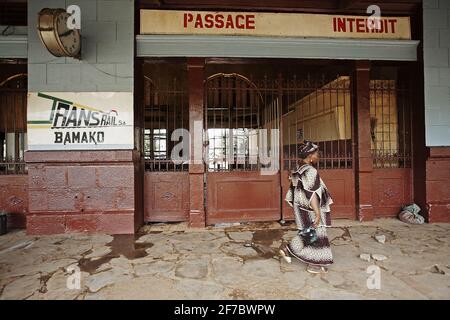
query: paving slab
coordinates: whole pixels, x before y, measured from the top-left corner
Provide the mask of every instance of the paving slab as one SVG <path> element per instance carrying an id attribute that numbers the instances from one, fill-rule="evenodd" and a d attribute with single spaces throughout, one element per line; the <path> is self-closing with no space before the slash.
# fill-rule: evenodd
<path id="1" fill-rule="evenodd" d="M 278 248 L 298 233 L 294 222 L 283 223 L 271 222 L 212 226 L 202 229 L 189 229 L 186 223 L 153 224 L 144 226 L 136 235 L 77 234 L 46 236 L 28 236 L 24 230 L 13 230 L 0 237 L 0 299 L 84 299 L 88 300 L 105 299 L 212 299 L 231 300 L 250 299 L 450 299 L 450 223 L 409 225 L 396 219 L 377 219 L 369 222 L 335 220 L 332 227 L 327 229 L 335 262 L 326 274 L 314 275 L 306 272 L 306 266 L 294 258 L 290 264 L 279 256 Z M 79 276 L 79 287 L 74 288 L 69 285 L 74 276 Z M 360 258 L 361 254 L 379 258 L 366 261 Z"/>

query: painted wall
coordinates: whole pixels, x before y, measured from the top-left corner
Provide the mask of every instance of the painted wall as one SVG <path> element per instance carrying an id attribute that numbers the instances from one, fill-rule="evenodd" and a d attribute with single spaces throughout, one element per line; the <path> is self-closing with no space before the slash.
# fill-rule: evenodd
<path id="1" fill-rule="evenodd" d="M 134 53 L 133 49 L 134 39 L 134 0 L 41 0 L 39 1 L 28 1 L 28 88 L 29 92 L 44 91 L 57 91 L 80 92 L 106 91 L 133 92 L 133 65 Z M 82 60 L 62 57 L 55 57 L 49 53 L 40 41 L 36 28 L 38 12 L 43 8 L 65 8 L 72 4 L 80 6 L 81 12 Z"/>
<path id="2" fill-rule="evenodd" d="M 424 26 L 424 56 L 425 78 L 425 95 L 426 129 L 426 145 L 430 147 L 435 146 L 450 146 L 450 40 L 450 1 L 446 0 L 424 0 L 423 4 Z"/>
<path id="3" fill-rule="evenodd" d="M 27 175 L 0 175 L 0 212 L 4 211 L 8 213 L 8 228 L 25 228 L 25 217 L 28 210 L 28 179 Z"/>

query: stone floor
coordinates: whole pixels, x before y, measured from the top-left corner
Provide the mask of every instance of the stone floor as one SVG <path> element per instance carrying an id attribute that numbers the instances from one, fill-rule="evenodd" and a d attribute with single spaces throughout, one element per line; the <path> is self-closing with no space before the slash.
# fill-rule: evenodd
<path id="1" fill-rule="evenodd" d="M 278 249 L 284 241 L 295 235 L 294 224 L 263 223 L 234 226 L 210 227 L 203 229 L 187 229 L 185 224 L 157 224 L 143 227 L 139 235 L 133 236 L 85 235 L 27 236 L 24 231 L 12 231 L 0 237 L 0 299 L 401 299 L 450 299 L 450 224 L 409 225 L 394 219 L 381 219 L 364 223 L 342 220 L 334 221 L 334 226 L 328 229 L 335 261 L 328 274 L 314 275 L 305 272 L 305 266 L 296 260 L 289 264 L 278 256 Z M 379 269 L 380 289 L 373 288 L 377 271 Z M 377 242 L 375 236 L 385 235 L 385 243 Z M 370 255 L 378 255 L 386 259 L 382 261 L 373 260 Z M 361 259 L 360 254 L 366 254 L 368 261 Z"/>

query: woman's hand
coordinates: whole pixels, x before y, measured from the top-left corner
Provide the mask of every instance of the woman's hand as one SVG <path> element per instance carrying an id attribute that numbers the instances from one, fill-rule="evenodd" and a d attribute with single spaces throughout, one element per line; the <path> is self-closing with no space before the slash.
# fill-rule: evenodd
<path id="1" fill-rule="evenodd" d="M 317 212 L 315 215 L 314 227 L 315 228 L 317 229 L 319 226 L 321 221 L 320 217 L 320 213 L 318 214 Z"/>
<path id="2" fill-rule="evenodd" d="M 291 201 L 287 201 L 288 205 L 293 208 L 294 206 L 292 202 Z"/>
<path id="3" fill-rule="evenodd" d="M 315 193 L 312 195 L 311 204 L 311 205 L 315 213 L 315 219 L 313 225 L 316 228 L 318 228 L 321 220 L 319 203 L 318 199 Z"/>

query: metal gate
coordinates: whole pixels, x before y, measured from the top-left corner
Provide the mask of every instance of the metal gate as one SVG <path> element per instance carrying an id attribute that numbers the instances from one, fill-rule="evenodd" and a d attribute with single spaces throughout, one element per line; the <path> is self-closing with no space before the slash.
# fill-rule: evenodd
<path id="1" fill-rule="evenodd" d="M 27 170 L 24 159 L 24 153 L 27 148 L 27 127 L 26 123 L 27 103 L 27 74 L 23 73 L 19 73 L 8 78 L 0 83 L 0 175 L 17 175 L 26 174 Z"/>
<path id="2" fill-rule="evenodd" d="M 276 83 L 268 80 L 254 81 L 236 73 L 218 73 L 206 78 L 205 85 L 204 123 L 206 138 L 205 156 L 206 164 L 206 223 L 210 224 L 222 222 L 257 221 L 277 220 L 281 219 L 280 204 L 280 192 L 279 153 L 279 122 L 280 116 L 279 99 Z"/>
<path id="3" fill-rule="evenodd" d="M 145 165 L 144 182 L 144 219 L 148 222 L 188 221 L 189 207 L 189 184 L 188 161 L 174 162 L 171 155 L 177 142 L 172 140 L 175 129 L 189 129 L 188 94 L 185 71 L 184 65 L 150 64 L 144 66 L 144 70 L 147 74 L 144 78 L 144 97 L 143 101 L 145 122 L 144 126 L 143 145 Z M 150 77 L 157 74 L 154 80 Z"/>
<path id="4" fill-rule="evenodd" d="M 292 209 L 283 201 L 289 185 L 288 174 L 300 163 L 297 153 L 298 145 L 305 139 L 317 142 L 320 146 L 321 156 L 318 168 L 333 197 L 333 218 L 355 218 L 355 180 L 353 146 L 353 116 L 352 105 L 353 97 L 350 72 L 345 66 L 322 73 L 303 73 L 298 77 L 290 73 L 268 76 L 248 77 L 246 73 L 214 73 L 204 81 L 204 119 L 205 201 L 206 223 L 289 220 L 293 219 Z M 144 133 L 145 167 L 144 207 L 146 221 L 183 221 L 188 219 L 190 197 L 188 163 L 174 163 L 170 157 L 175 143 L 170 141 L 173 130 L 177 128 L 189 129 L 189 106 L 186 67 L 155 70 L 158 77 L 155 83 L 149 76 L 145 80 L 145 126 Z M 370 82 L 370 105 L 373 169 L 372 180 L 374 216 L 394 216 L 401 206 L 412 201 L 411 136 L 411 101 L 409 87 L 402 85 L 409 77 L 384 70 L 375 70 Z"/>
<path id="5" fill-rule="evenodd" d="M 355 189 L 353 165 L 352 138 L 352 97 L 349 74 L 335 75 L 325 74 L 313 77 L 306 75 L 298 78 L 294 75 L 286 78 L 281 74 L 273 78 L 249 79 L 242 75 L 234 73 L 227 74 L 219 73 L 211 76 L 207 79 L 205 87 L 205 123 L 207 147 L 206 201 L 207 223 L 238 221 L 290 220 L 294 218 L 292 210 L 283 199 L 289 186 L 288 176 L 301 160 L 297 155 L 298 145 L 305 139 L 315 141 L 320 145 L 321 157 L 318 167 L 332 194 L 334 201 L 333 218 L 355 218 Z M 268 170 L 262 163 L 261 152 L 265 155 L 265 149 L 269 150 L 272 159 L 279 162 Z"/>
<path id="6" fill-rule="evenodd" d="M 284 81 L 282 90 L 283 94 L 282 141 L 283 150 L 282 155 L 282 174 L 281 179 L 283 194 L 287 192 L 289 185 L 288 174 L 295 168 L 301 159 L 298 158 L 297 151 L 298 144 L 305 139 L 316 142 L 320 147 L 320 160 L 317 167 L 321 176 L 331 193 L 334 203 L 332 210 L 333 218 L 355 218 L 355 191 L 352 148 L 352 96 L 349 75 L 328 75 L 324 74 L 318 77 L 308 76 L 300 79 L 295 76 Z M 293 219 L 292 209 L 283 200 L 283 219 L 288 220 Z"/>
<path id="7" fill-rule="evenodd" d="M 370 88 L 371 147 L 374 171 L 372 181 L 374 216 L 379 217 L 396 216 L 402 206 L 413 202 L 412 178 L 412 152 L 411 133 L 412 129 L 411 112 L 413 107 L 409 73 L 399 68 L 394 68 L 386 76 L 375 68 L 371 77 Z"/>

